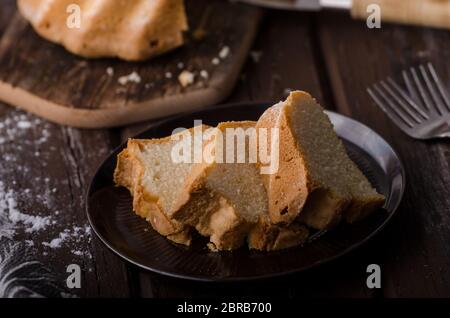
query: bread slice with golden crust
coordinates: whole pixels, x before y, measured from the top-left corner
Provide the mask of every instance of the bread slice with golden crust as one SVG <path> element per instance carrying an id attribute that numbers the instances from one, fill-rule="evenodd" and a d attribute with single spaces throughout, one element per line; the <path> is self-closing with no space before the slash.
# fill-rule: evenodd
<path id="1" fill-rule="evenodd" d="M 257 122 L 228 122 L 219 124 L 217 128 L 200 126 L 166 138 L 154 140 L 129 140 L 127 148 L 119 154 L 114 178 L 117 184 L 127 187 L 133 195 L 133 207 L 137 214 L 147 219 L 159 233 L 178 243 L 190 244 L 190 231 L 193 227 L 203 236 L 209 237 L 211 250 L 231 250 L 239 248 L 247 241 L 249 248 L 264 251 L 273 251 L 303 244 L 309 236 L 309 227 L 322 230 L 331 228 L 343 218 L 349 222 L 360 220 L 382 205 L 384 197 L 376 192 L 363 174 L 348 156 L 329 119 L 318 104 L 308 93 L 293 91 L 287 100 L 268 109 Z M 261 174 L 263 163 L 252 156 L 252 152 L 260 155 L 261 143 L 265 137 L 269 153 L 279 150 L 277 169 L 270 174 Z M 201 154 L 200 160 L 178 162 L 173 155 L 179 153 L 179 145 L 190 147 L 182 154 Z M 196 140 L 198 131 L 202 132 L 200 147 Z M 260 134 L 262 127 L 267 131 L 262 140 Z M 278 134 L 272 135 L 271 129 L 278 130 Z"/>
<path id="2" fill-rule="evenodd" d="M 178 243 L 189 245 L 191 240 L 190 227 L 175 220 L 171 217 L 175 207 L 175 203 L 180 195 L 184 184 L 194 166 L 194 162 L 174 162 L 173 153 L 174 146 L 181 143 L 185 143 L 189 146 L 194 143 L 193 138 L 195 131 L 207 133 L 209 126 L 199 126 L 162 139 L 142 140 L 130 139 L 126 148 L 119 154 L 116 169 L 114 175 L 114 180 L 117 185 L 127 187 L 133 197 L 133 210 L 140 216 L 146 219 L 157 232 Z"/>
<path id="3" fill-rule="evenodd" d="M 254 122 L 227 122 L 218 125 L 210 150 L 211 160 L 197 165 L 192 171 L 185 185 L 185 190 L 180 198 L 173 218 L 182 223 L 191 225 L 197 229 L 199 233 L 210 238 L 210 247 L 214 250 L 230 250 L 238 248 L 243 245 L 252 226 L 258 222 L 260 215 L 267 215 L 267 196 L 256 163 L 252 163 L 246 158 L 242 164 L 237 162 L 238 153 L 242 153 L 239 149 L 245 152 L 249 151 L 250 138 L 254 138 Z M 230 152 L 226 145 L 235 145 L 236 152 L 230 157 L 231 160 L 227 162 L 226 157 Z M 242 139 L 237 138 L 234 132 L 248 135 Z"/>
<path id="4" fill-rule="evenodd" d="M 263 175 L 263 180 L 269 196 L 269 214 L 271 222 L 275 224 L 289 224 L 296 220 L 303 222 L 310 227 L 322 230 L 330 228 L 337 224 L 343 215 L 347 220 L 352 221 L 358 220 L 380 206 L 384 201 L 384 197 L 376 192 L 362 173 L 348 156 L 342 143 L 336 134 L 330 121 L 319 104 L 307 93 L 299 91 L 293 91 L 287 100 L 272 107 L 263 114 L 256 125 L 257 128 L 280 128 L 279 140 L 280 158 L 278 171 L 270 175 Z"/>
<path id="5" fill-rule="evenodd" d="M 86 57 L 118 57 L 122 59 L 135 61 L 142 60 L 158 55 L 180 46 L 183 44 L 183 34 L 188 28 L 184 5 L 184 0 L 134 0 L 130 1 L 98 0 L 18 0 L 18 6 L 21 13 L 32 25 L 38 34 L 50 41 L 61 44 L 72 53 Z M 79 17 L 79 24 L 75 23 Z"/>

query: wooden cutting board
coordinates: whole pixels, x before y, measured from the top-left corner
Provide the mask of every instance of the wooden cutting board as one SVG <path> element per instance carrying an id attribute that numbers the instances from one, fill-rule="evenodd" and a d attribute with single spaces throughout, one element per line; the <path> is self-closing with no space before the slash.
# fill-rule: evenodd
<path id="1" fill-rule="evenodd" d="M 101 128 L 123 125 L 196 109 L 217 103 L 224 99 L 233 88 L 257 30 L 262 11 L 257 8 L 221 0 L 190 0 L 186 1 L 190 29 L 185 46 L 167 54 L 145 62 L 136 63 L 126 62 L 115 59 L 104 59 L 90 60 L 72 55 L 59 46 L 40 38 L 18 12 L 14 0 L 4 0 L 0 12 L 0 100 L 60 124 L 86 128 Z M 184 69 L 196 74 L 194 84 L 184 88 L 179 83 L 178 76 Z M 135 72 L 142 78 L 140 83 L 119 84 L 118 78 Z M 225 46 L 229 48 L 229 54 L 223 59 L 219 59 L 219 54 Z M 201 71 L 206 71 L 208 78 L 200 76 Z M 218 58 L 221 62 L 217 65 L 211 61 Z M 112 75 L 107 70 L 114 70 Z"/>

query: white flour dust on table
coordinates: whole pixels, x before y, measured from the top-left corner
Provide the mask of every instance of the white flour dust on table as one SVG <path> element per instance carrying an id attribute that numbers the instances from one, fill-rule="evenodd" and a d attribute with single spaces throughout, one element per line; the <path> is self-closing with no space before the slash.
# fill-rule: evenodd
<path id="1" fill-rule="evenodd" d="M 80 264 L 85 270 L 90 270 L 92 256 L 89 248 L 91 240 L 91 230 L 84 217 L 76 216 L 73 211 L 82 211 L 79 200 L 75 206 L 73 202 L 66 202 L 66 197 L 60 198 L 65 192 L 64 187 L 71 187 L 66 178 L 59 176 L 53 176 L 53 170 L 47 166 L 49 156 L 62 156 L 62 164 L 74 158 L 65 158 L 63 153 L 54 145 L 56 140 L 63 137 L 70 128 L 61 128 L 62 134 L 51 134 L 52 124 L 21 111 L 8 109 L 5 116 L 0 115 L 0 272 L 0 297 L 13 296 L 37 297 L 41 293 L 35 293 L 22 285 L 13 289 L 14 283 L 7 288 L 2 279 L 6 269 L 10 273 L 10 268 L 32 266 L 41 263 L 63 267 L 69 264 L 57 264 L 62 261 Z M 41 276 L 50 278 L 51 274 L 40 272 Z"/>

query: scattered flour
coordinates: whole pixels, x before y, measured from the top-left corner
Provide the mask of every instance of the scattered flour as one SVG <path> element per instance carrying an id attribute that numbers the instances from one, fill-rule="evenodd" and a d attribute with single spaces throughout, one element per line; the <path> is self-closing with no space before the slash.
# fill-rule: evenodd
<path id="1" fill-rule="evenodd" d="M 59 248 L 63 245 L 62 244 L 69 236 L 68 230 L 64 230 L 66 231 L 60 233 L 58 237 L 54 239 L 49 242 L 43 242 L 42 244 L 45 246 L 52 248 L 52 249 Z"/>
<path id="2" fill-rule="evenodd" d="M 20 120 L 22 121 L 17 122 L 17 127 L 21 129 L 28 129 L 32 127 L 32 123 L 28 121 Z"/>
<path id="3" fill-rule="evenodd" d="M 6 190 L 3 182 L 0 180 L 0 238 L 5 237 L 9 239 L 14 239 L 19 229 L 23 230 L 26 233 L 31 233 L 40 232 L 46 230 L 49 225 L 53 225 L 59 223 L 55 220 L 52 220 L 51 216 L 46 217 L 30 215 L 23 213 L 18 210 L 14 194 L 11 190 Z M 51 249 L 58 249 L 67 246 L 71 248 L 71 252 L 76 256 L 85 256 L 91 258 L 90 251 L 84 251 L 76 247 L 82 245 L 82 242 L 91 242 L 91 228 L 87 225 L 82 227 L 76 225 L 65 229 L 55 238 L 47 242 L 42 243 L 43 246 Z M 29 247 L 35 247 L 35 242 L 27 239 L 24 243 Z M 45 251 L 43 256 L 50 254 Z M 59 214 L 58 210 L 55 215 Z"/>
<path id="4" fill-rule="evenodd" d="M 32 233 L 44 230 L 47 226 L 51 224 L 51 218 L 31 215 L 23 213 L 18 210 L 16 199 L 12 190 L 6 190 L 3 182 L 0 180 L 0 238 L 4 236 L 11 239 L 15 235 L 16 229 L 20 227 L 23 228 L 26 233 Z"/>
<path id="5" fill-rule="evenodd" d="M 63 248 L 71 252 L 79 251 L 73 255 L 83 255 L 83 257 L 91 257 L 88 248 L 86 251 L 86 243 L 91 241 L 90 226 L 75 226 L 67 219 L 67 215 L 56 210 L 54 203 L 57 198 L 58 191 L 52 179 L 46 176 L 42 177 L 37 176 L 29 180 L 34 185 L 32 191 L 28 182 L 24 182 L 30 174 L 32 169 L 37 169 L 33 165 L 24 163 L 22 159 L 30 155 L 42 156 L 47 149 L 54 152 L 59 150 L 56 146 L 48 145 L 43 146 L 51 136 L 51 124 L 32 115 L 17 110 L 12 110 L 0 117 L 0 218 L 0 241 L 3 237 L 7 240 L 18 241 L 24 239 L 21 243 L 27 247 L 36 251 L 40 251 L 43 255 L 56 255 L 48 252 L 50 249 Z M 48 235 L 60 231 L 60 227 L 64 227 L 56 237 L 49 240 Z M 10 180 L 10 177 L 17 177 L 8 171 L 15 171 L 19 179 Z M 40 168 L 45 167 L 45 161 L 41 161 Z M 23 189 L 19 193 L 16 189 L 20 189 L 19 185 L 23 185 Z M 39 203 L 37 207 L 28 203 L 29 202 Z M 34 211 L 38 210 L 44 214 L 39 215 Z M 41 243 L 43 238 L 47 240 L 46 244 Z M 34 138 L 29 138 L 31 130 Z M 131 76 L 131 80 L 136 80 L 135 76 Z"/>
<path id="6" fill-rule="evenodd" d="M 77 250 L 72 250 L 72 253 L 77 256 L 83 256 L 84 255 L 83 251 Z"/>
<path id="7" fill-rule="evenodd" d="M 83 227 L 74 225 L 70 228 L 67 228 L 60 232 L 58 236 L 49 242 L 43 242 L 42 245 L 51 249 L 57 249 L 68 246 L 73 247 L 70 252 L 76 256 L 86 256 L 91 258 L 90 251 L 86 251 L 78 249 L 76 246 L 83 242 L 91 242 L 91 228 L 87 225 Z"/>
<path id="8" fill-rule="evenodd" d="M 46 122 L 29 114 L 25 114 L 19 111 L 12 111 L 8 113 L 7 117 L 1 119 L 0 124 L 0 146 L 10 143 L 15 143 L 15 150 L 21 150 L 25 145 L 28 149 L 32 149 L 46 142 L 50 136 L 49 130 L 49 124 Z M 41 135 L 35 140 L 29 140 L 29 138 L 20 138 L 29 135 L 29 131 L 38 126 L 39 124 L 39 132 Z M 20 139 L 20 143 L 16 142 Z"/>

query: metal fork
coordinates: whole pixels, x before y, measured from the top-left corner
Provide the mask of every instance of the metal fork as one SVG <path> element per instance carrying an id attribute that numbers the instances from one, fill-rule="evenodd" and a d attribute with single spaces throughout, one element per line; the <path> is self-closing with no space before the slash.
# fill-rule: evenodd
<path id="1" fill-rule="evenodd" d="M 406 85 L 408 92 L 399 86 L 390 76 L 386 81 L 382 81 L 367 90 L 369 94 L 375 102 L 400 129 L 410 136 L 417 139 L 426 139 L 450 137 L 450 100 L 449 95 L 438 76 L 432 64 L 428 62 L 427 66 L 421 65 L 417 68 L 412 68 L 402 71 L 402 75 Z"/>

